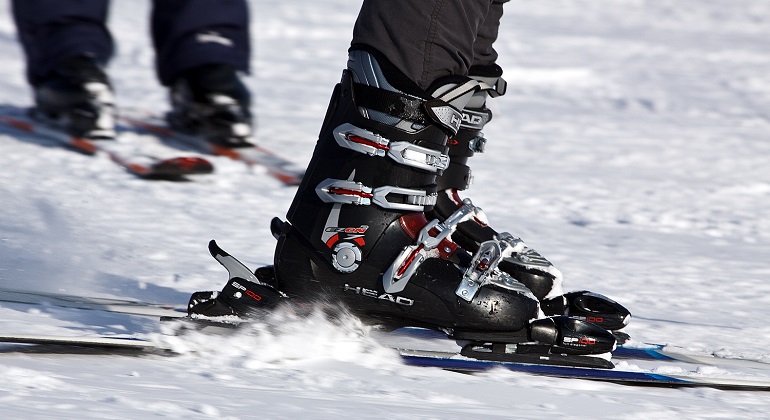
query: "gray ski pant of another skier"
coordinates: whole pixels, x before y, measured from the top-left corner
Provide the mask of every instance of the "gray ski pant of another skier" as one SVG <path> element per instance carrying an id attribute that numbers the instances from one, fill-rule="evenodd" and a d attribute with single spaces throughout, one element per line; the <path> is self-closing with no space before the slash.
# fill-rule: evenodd
<path id="1" fill-rule="evenodd" d="M 424 90 L 439 78 L 450 75 L 468 75 L 472 66 L 489 66 L 494 64 L 498 56 L 492 44 L 497 39 L 500 19 L 503 12 L 503 4 L 509 0 L 364 0 L 361 10 L 354 28 L 352 47 L 367 46 L 378 51 L 411 80 Z"/>

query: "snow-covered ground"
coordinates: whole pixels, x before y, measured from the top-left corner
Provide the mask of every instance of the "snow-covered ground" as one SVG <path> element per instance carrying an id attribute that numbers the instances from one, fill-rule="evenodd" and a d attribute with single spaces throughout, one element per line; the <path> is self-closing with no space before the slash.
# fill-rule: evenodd
<path id="1" fill-rule="evenodd" d="M 497 46 L 510 88 L 507 95 L 490 103 L 497 115 L 485 131 L 489 151 L 473 160 L 476 182 L 469 194 L 499 229 L 512 231 L 553 261 L 565 274 L 568 289 L 589 289 L 609 295 L 628 306 L 636 317 L 626 331 L 640 341 L 663 342 L 764 360 L 770 359 L 770 327 L 765 319 L 770 302 L 770 6 L 765 0 L 516 0 L 508 4 Z M 390 352 L 376 343 L 354 319 L 336 327 L 321 319 L 275 321 L 276 332 L 229 337 L 199 337 L 193 351 L 177 357 L 133 357 L 20 351 L 20 346 L 0 346 L 0 415 L 4 418 L 134 418 L 157 416 L 180 418 L 768 418 L 770 394 L 695 389 L 669 390 L 543 378 L 498 371 L 473 376 L 405 366 Z M 0 131 L 0 288 L 39 290 L 184 304 L 192 291 L 219 289 L 225 282 L 224 270 L 208 255 L 206 244 L 212 238 L 251 267 L 271 263 L 274 243 L 267 228 L 271 217 L 284 215 L 295 190 L 235 162 L 213 157 L 218 173 L 189 182 L 148 182 L 130 176 L 104 157 L 90 158 L 38 141 Z M 247 81 L 255 94 L 259 141 L 301 164 L 309 159 L 331 90 L 345 64 L 347 46 L 360 0 L 252 0 L 254 75 Z M 121 107 L 164 111 L 167 96 L 154 79 L 147 25 L 149 1 L 112 1 L 111 24 L 120 49 L 111 69 Z M 0 303 L 0 333 L 111 334 L 156 334 L 159 330 L 156 320 L 100 312 Z M 7 0 L 0 0 L 0 103 L 25 106 L 31 103 Z"/>

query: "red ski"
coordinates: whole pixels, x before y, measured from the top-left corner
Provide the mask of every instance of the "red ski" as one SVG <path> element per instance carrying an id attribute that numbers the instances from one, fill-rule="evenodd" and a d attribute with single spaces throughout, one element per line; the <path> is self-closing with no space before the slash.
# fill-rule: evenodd
<path id="1" fill-rule="evenodd" d="M 225 147 L 213 144 L 200 137 L 179 132 L 174 130 L 166 125 L 162 118 L 151 115 L 142 115 L 122 113 L 119 118 L 121 122 L 163 138 L 178 141 L 188 146 L 209 154 L 228 157 L 245 163 L 250 166 L 261 167 L 271 176 L 287 185 L 297 185 L 301 182 L 304 170 L 300 169 L 292 162 L 280 156 L 267 148 L 255 144 L 251 144 L 245 147 Z"/>
<path id="2" fill-rule="evenodd" d="M 0 122 L 7 126 L 25 133 L 36 135 L 56 142 L 79 152 L 89 155 L 104 154 L 120 166 L 124 168 L 130 173 L 142 178 L 155 179 L 171 179 L 182 178 L 189 175 L 209 174 L 213 172 L 213 165 L 207 160 L 201 157 L 191 156 L 181 156 L 169 158 L 161 158 L 142 151 L 133 151 L 121 150 L 115 140 L 95 140 L 73 136 L 27 117 L 19 115 L 13 115 L 5 109 L 0 116 Z"/>

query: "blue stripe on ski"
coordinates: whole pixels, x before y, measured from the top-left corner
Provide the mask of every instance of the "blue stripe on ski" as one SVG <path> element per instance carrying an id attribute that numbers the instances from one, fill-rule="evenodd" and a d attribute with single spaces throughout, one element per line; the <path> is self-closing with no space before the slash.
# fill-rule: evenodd
<path id="1" fill-rule="evenodd" d="M 640 384 L 645 383 L 656 385 L 682 386 L 687 384 L 698 385 L 698 381 L 692 381 L 660 374 L 640 372 L 634 372 L 615 370 L 529 364 L 506 362 L 486 361 L 467 359 L 455 359 L 430 357 L 410 355 L 401 355 L 404 362 L 409 365 L 427 367 L 436 367 L 449 370 L 470 371 L 483 371 L 498 367 L 503 367 L 512 371 L 547 376 L 623 382 Z"/>
<path id="2" fill-rule="evenodd" d="M 664 347 L 656 344 L 654 347 L 644 348 L 634 348 L 619 346 L 616 350 L 612 352 L 612 356 L 618 358 L 640 359 L 645 360 L 650 360 L 673 361 L 679 360 L 678 358 L 663 354 L 660 350 Z"/>
<path id="3" fill-rule="evenodd" d="M 436 357 L 421 355 L 401 354 L 402 359 L 406 365 L 425 367 L 435 367 L 450 370 L 472 372 L 479 372 L 501 367 L 512 371 L 535 375 L 550 377 L 579 379 L 599 381 L 628 385 L 668 387 L 674 388 L 685 387 L 707 387 L 725 390 L 758 391 L 770 391 L 770 377 L 708 377 L 670 375 L 647 372 L 634 372 L 630 371 L 543 365 L 508 362 L 488 361 L 468 359 Z"/>

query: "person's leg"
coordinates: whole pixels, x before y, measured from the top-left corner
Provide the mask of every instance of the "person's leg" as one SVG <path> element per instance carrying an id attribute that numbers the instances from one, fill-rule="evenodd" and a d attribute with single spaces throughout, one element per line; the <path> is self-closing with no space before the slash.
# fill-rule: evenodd
<path id="1" fill-rule="evenodd" d="M 386 2 L 378 1 L 365 1 L 355 25 L 353 33 L 352 48 L 366 46 L 377 50 L 409 79 L 423 89 L 427 89 L 435 80 L 448 75 L 466 76 L 470 67 L 473 63 L 473 44 L 480 27 L 485 20 L 490 8 L 490 0 L 467 0 L 463 1 L 449 0 L 390 0 Z"/>
<path id="2" fill-rule="evenodd" d="M 542 318 L 537 298 L 520 282 L 496 268 L 505 257 L 521 249 L 511 236 L 501 235 L 482 244 L 476 252 L 468 252 L 451 240 L 457 225 L 480 215 L 469 201 L 442 221 L 428 216 L 437 200 L 436 178 L 448 167 L 447 139 L 457 134 L 465 105 L 479 89 L 480 83 L 466 75 L 472 61 L 473 40 L 493 0 L 380 1 L 365 0 L 356 26 L 347 68 L 333 93 L 314 153 L 287 215 L 287 222 L 273 222 L 274 233 L 278 238 L 272 284 L 293 300 L 343 303 L 359 316 L 372 317 L 392 327 L 419 326 L 441 329 L 456 338 L 486 342 L 534 344 L 535 351 L 557 350 L 571 354 L 605 353 L 612 349 L 616 341 L 609 332 L 593 325 L 565 317 Z M 216 299 L 234 308 L 247 301 L 258 307 L 261 303 L 226 288 Z M 577 345 L 578 335 L 591 337 L 592 346 Z"/>
<path id="3" fill-rule="evenodd" d="M 495 65 L 498 57 L 498 54 L 493 45 L 498 37 L 500 22 L 503 15 L 503 4 L 511 0 L 494 0 L 491 5 L 485 21 L 480 26 L 473 45 L 473 58 L 472 67 L 481 66 L 481 67 Z"/>
<path id="4" fill-rule="evenodd" d="M 14 0 L 12 4 L 13 14 L 27 62 L 27 78 L 33 89 L 35 104 L 33 116 L 71 135 L 96 139 L 111 139 L 115 136 L 112 88 L 104 67 L 113 54 L 113 40 L 105 24 L 108 5 L 108 0 Z"/>
<path id="5" fill-rule="evenodd" d="M 30 83 L 36 85 L 46 78 L 63 60 L 73 56 L 86 54 L 94 57 L 99 64 L 105 65 L 113 53 L 113 41 L 105 24 L 108 6 L 108 0 L 12 0 L 12 12 L 27 61 L 27 76 Z"/>
<path id="6" fill-rule="evenodd" d="M 170 88 L 172 112 L 168 114 L 168 122 L 175 129 L 189 134 L 201 136 L 211 143 L 223 147 L 249 146 L 252 134 L 250 106 L 252 96 L 238 74 L 249 72 L 250 48 L 248 7 L 245 0 L 154 0 L 151 22 L 153 43 L 156 51 L 156 67 L 159 81 Z"/>
<path id="7" fill-rule="evenodd" d="M 484 151 L 486 140 L 481 131 L 492 118 L 492 113 L 486 105 L 487 99 L 503 95 L 506 90 L 506 81 L 502 78 L 503 70 L 496 62 L 498 55 L 493 45 L 497 39 L 505 0 L 494 0 L 473 44 L 473 64 L 469 69 L 469 76 L 480 82 L 480 88 L 473 96 L 463 110 L 463 122 L 457 134 L 448 142 L 450 165 L 437 180 L 439 195 L 431 216 L 444 220 L 464 204 L 459 193 L 467 189 L 473 179 L 468 161 L 473 155 Z M 621 329 L 629 322 L 629 312 L 618 304 L 602 296 L 587 292 L 576 292 L 564 294 L 561 272 L 539 253 L 520 242 L 522 249 L 501 261 L 499 268 L 528 287 L 540 301 L 545 315 L 568 315 L 589 317 L 596 323 L 608 329 Z M 498 231 L 479 221 L 487 218 L 480 218 L 459 223 L 453 236 L 454 240 L 466 249 L 474 252 L 486 241 L 501 235 Z"/>
<path id="8" fill-rule="evenodd" d="M 180 74 L 190 69 L 207 64 L 226 64 L 242 72 L 248 72 L 250 56 L 249 11 L 245 0 L 154 0 L 151 21 L 151 27 L 153 42 L 156 52 L 158 77 L 163 85 L 170 86 Z"/>
<path id="9" fill-rule="evenodd" d="M 346 303 L 357 314 L 377 317 L 397 325 L 420 325 L 451 330 L 454 338 L 514 342 L 538 341 L 542 344 L 569 347 L 552 339 L 559 334 L 567 335 L 576 321 L 564 318 L 536 320 L 540 315 L 537 299 L 522 283 L 496 268 L 504 257 L 520 250 L 520 244 L 505 234 L 487 241 L 474 252 L 463 249 L 450 239 L 458 224 L 478 216 L 478 210 L 469 201 L 441 221 L 428 216 L 437 200 L 436 179 L 450 165 L 446 140 L 457 134 L 465 105 L 479 89 L 479 82 L 467 76 L 473 60 L 473 42 L 490 9 L 492 0 L 365 1 L 355 28 L 347 69 L 333 95 L 312 160 L 283 225 L 275 255 L 277 286 L 288 295 L 306 299 L 321 296 Z M 588 353 L 609 351 L 616 341 L 608 332 L 588 324 L 585 328 L 598 339 L 595 349 L 579 349 Z"/>

